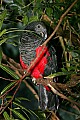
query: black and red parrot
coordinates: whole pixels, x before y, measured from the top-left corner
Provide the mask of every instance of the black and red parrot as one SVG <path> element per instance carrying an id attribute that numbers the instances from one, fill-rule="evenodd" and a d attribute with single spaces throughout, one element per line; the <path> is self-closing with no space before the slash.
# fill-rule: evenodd
<path id="1" fill-rule="evenodd" d="M 44 47 L 40 45 L 46 40 L 47 36 L 47 30 L 44 24 L 42 24 L 44 23 L 39 21 L 35 21 L 30 23 L 26 26 L 25 31 L 25 33 L 24 31 L 20 40 L 20 44 L 19 48 L 20 54 L 20 63 L 23 69 L 27 69 L 34 60 L 38 55 L 43 48 Z M 44 78 L 44 76 L 47 76 L 51 74 L 56 72 L 57 70 L 57 61 L 56 52 L 52 44 L 49 42 L 45 47 L 43 53 L 44 54 L 40 57 L 39 58 L 38 62 L 35 65 L 31 70 L 30 72 L 31 74 L 32 79 L 36 79 L 36 80 L 40 78 Z M 57 101 L 58 103 L 58 99 L 57 96 L 53 94 L 48 86 L 38 85 L 39 87 L 39 105 L 42 110 L 48 109 L 47 108 L 51 110 L 52 109 L 54 110 L 58 108 Z M 52 79 L 56 82 L 56 78 Z"/>

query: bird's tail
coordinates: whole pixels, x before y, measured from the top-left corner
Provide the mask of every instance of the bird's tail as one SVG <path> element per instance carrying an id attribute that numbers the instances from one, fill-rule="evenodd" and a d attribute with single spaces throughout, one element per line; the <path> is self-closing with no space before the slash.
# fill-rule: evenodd
<path id="1" fill-rule="evenodd" d="M 59 100 L 58 96 L 51 91 L 47 91 L 45 87 L 44 86 L 40 84 L 39 87 L 39 105 L 41 110 L 46 110 L 47 109 L 52 110 L 56 112 L 59 106 Z"/>

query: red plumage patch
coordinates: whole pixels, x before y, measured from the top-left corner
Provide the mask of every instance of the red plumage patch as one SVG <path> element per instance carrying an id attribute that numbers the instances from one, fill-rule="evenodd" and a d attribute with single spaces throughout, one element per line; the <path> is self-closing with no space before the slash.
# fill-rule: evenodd
<path id="1" fill-rule="evenodd" d="M 48 62 L 47 57 L 50 56 L 49 52 L 47 47 L 45 46 L 44 50 L 39 58 L 37 63 L 34 68 L 33 68 L 31 72 L 31 76 L 37 79 L 40 78 L 42 78 L 44 73 L 45 68 Z M 37 57 L 43 48 L 43 46 L 40 46 L 36 48 L 36 57 Z M 28 67 L 22 60 L 21 56 L 20 58 L 20 62 L 23 69 L 27 69 Z M 48 86 L 45 86 L 46 90 L 50 91 L 48 90 L 50 90 Z M 32 61 L 31 60 L 31 62 L 32 62 Z"/>
<path id="2" fill-rule="evenodd" d="M 28 67 L 23 61 L 20 55 L 20 63 L 23 69 L 27 69 Z"/>

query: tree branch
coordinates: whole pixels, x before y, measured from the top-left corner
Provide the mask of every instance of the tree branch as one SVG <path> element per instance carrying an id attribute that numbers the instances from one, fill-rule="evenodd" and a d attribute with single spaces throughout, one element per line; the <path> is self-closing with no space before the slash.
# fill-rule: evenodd
<path id="1" fill-rule="evenodd" d="M 51 39 L 54 35 L 58 29 L 64 18 L 71 9 L 76 3 L 78 0 L 75 0 L 71 5 L 64 13 L 63 15 L 62 13 L 62 17 L 61 15 L 59 22 L 56 27 L 54 31 L 53 32 L 49 37 L 42 45 L 46 45 Z"/>
<path id="2" fill-rule="evenodd" d="M 66 15 L 76 3 L 78 0 L 75 0 L 71 5 L 65 12 L 65 13 L 61 15 L 63 16 L 61 16 L 58 24 L 53 32 L 49 37 L 42 45 L 43 47 L 41 51 L 37 57 L 35 59 L 30 65 L 27 70 L 27 72 L 23 75 L 21 79 L 23 79 L 28 75 L 30 74 L 30 69 L 35 66 L 39 58 L 43 52 L 45 48 L 45 47 L 47 44 L 51 39 L 54 35 L 58 29 L 61 23 Z M 45 53 L 44 52 L 44 54 L 45 54 Z"/>

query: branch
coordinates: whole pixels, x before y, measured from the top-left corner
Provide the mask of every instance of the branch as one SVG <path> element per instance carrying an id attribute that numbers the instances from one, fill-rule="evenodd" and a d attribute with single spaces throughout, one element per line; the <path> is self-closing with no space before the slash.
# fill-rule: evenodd
<path id="1" fill-rule="evenodd" d="M 80 106 L 80 104 L 70 99 L 64 95 L 60 93 L 54 88 L 49 84 L 48 85 L 51 89 L 54 94 L 56 94 L 62 98 L 67 100 L 72 103 L 78 106 Z"/>
<path id="2" fill-rule="evenodd" d="M 0 111 L 0 114 L 2 114 L 2 113 L 6 108 L 6 106 L 7 108 L 10 103 L 11 103 L 15 96 L 17 92 L 20 87 L 21 83 L 21 81 L 19 82 L 20 81 L 16 82 L 19 83 L 18 86 L 14 92 L 12 97 L 8 102 L 4 108 Z M 16 86 L 16 85 L 15 84 L 15 86 Z"/>
<path id="3" fill-rule="evenodd" d="M 53 32 L 46 41 L 42 44 L 43 48 L 39 54 L 32 63 L 31 63 L 26 72 L 22 77 L 21 79 L 23 79 L 30 74 L 30 69 L 32 69 L 36 64 L 39 58 L 43 52 L 45 48 L 45 47 L 47 44 L 51 39 L 54 35 L 58 29 L 61 23 L 66 15 L 70 10 L 76 3 L 78 0 L 75 0 L 71 5 L 65 12 L 65 13 L 61 15 L 63 16 L 61 16 L 58 24 Z M 45 53 L 44 52 L 44 54 L 45 54 Z"/>
<path id="4" fill-rule="evenodd" d="M 43 55 L 43 54 L 45 47 L 47 44 L 51 39 L 57 31 L 60 26 L 61 23 L 66 15 L 70 10 L 76 3 L 78 0 L 75 0 L 71 5 L 60 18 L 59 22 L 56 27 L 54 31 L 53 32 L 49 37 L 42 45 L 43 47 L 41 51 L 37 57 L 35 59 L 29 67 L 28 65 L 28 69 L 27 69 L 25 74 L 23 75 L 21 75 L 20 79 L 18 81 L 15 85 L 15 87 L 18 83 L 18 86 L 15 91 L 12 97 L 8 103 L 5 107 L 4 109 L 11 103 L 14 97 L 18 90 L 23 79 L 27 76 L 31 74 L 30 71 L 30 69 L 34 68 L 34 67 L 37 63 L 40 56 Z M 51 89 L 54 93 L 67 100 L 77 105 L 79 105 L 79 104 L 71 100 L 57 91 L 51 86 L 51 82 L 48 84 L 47 84 Z M 15 66 L 16 64 L 14 64 L 14 66 L 10 65 L 16 62 L 12 61 L 10 58 L 9 60 L 10 64 L 8 63 L 12 68 L 12 69 L 16 70 L 16 67 L 17 67 L 17 73 L 18 71 L 21 66 L 16 66 L 15 68 Z M 8 91 L 6 93 L 10 91 L 8 89 Z M 13 89 L 13 88 L 14 87 L 10 88 Z M 2 113 L 3 109 L 2 111 L 0 113 Z M 17 64 L 18 65 L 19 65 L 21 64 Z M 6 59 L 5 57 L 4 59 Z"/>
<path id="5" fill-rule="evenodd" d="M 48 23 L 50 27 L 54 30 L 56 26 L 54 25 L 54 21 L 53 21 L 44 13 L 43 13 L 41 18 L 42 20 L 43 21 Z M 59 28 L 56 32 L 57 35 L 62 35 L 62 33 L 63 31 L 61 26 L 59 26 Z"/>
<path id="6" fill-rule="evenodd" d="M 32 69 L 36 64 L 39 58 L 43 52 L 45 48 L 46 45 L 54 35 L 58 29 L 63 19 L 70 10 L 76 3 L 78 0 L 75 0 L 71 5 L 65 12 L 65 13 L 61 15 L 63 16 L 61 16 L 58 24 L 53 32 L 47 40 L 42 44 L 43 48 L 39 54 L 31 64 L 28 68 L 26 72 L 20 79 L 21 82 L 26 76 L 30 75 L 30 69 Z M 45 53 L 44 52 L 44 54 L 45 54 Z M 20 66 L 19 65 L 19 67 L 20 67 Z"/>
<path id="7" fill-rule="evenodd" d="M 59 22 L 56 27 L 52 34 L 50 36 L 43 44 L 44 45 L 46 45 L 51 39 L 54 35 L 58 29 L 64 18 L 71 9 L 76 3 L 78 0 L 75 0 L 71 5 L 64 13 L 63 15 L 62 13 L 62 17 L 61 15 Z"/>
<path id="8" fill-rule="evenodd" d="M 58 95 L 62 98 L 66 99 L 67 100 L 71 102 L 72 100 L 70 101 L 70 99 L 65 96 L 63 94 L 59 93 L 59 92 L 66 91 L 67 92 L 67 94 L 70 94 L 70 96 L 73 96 L 73 97 L 78 98 L 80 95 L 76 93 L 73 93 L 70 88 L 72 88 L 72 87 L 76 87 L 76 85 L 78 85 L 80 83 L 80 79 L 78 79 L 74 81 L 73 80 L 70 80 L 70 82 L 69 83 L 63 84 L 62 83 L 55 83 L 55 82 L 54 83 L 52 78 L 48 78 L 46 79 L 45 80 L 42 78 L 42 79 L 38 79 L 36 80 L 37 84 L 42 84 L 43 86 L 48 86 L 48 85 L 51 85 L 53 87 L 53 89 L 55 89 L 54 93 Z M 80 76 L 78 78 L 80 78 Z M 58 92 L 58 91 L 60 91 Z M 74 101 L 72 103 L 73 103 Z M 49 86 L 50 87 L 50 86 Z M 51 88 L 52 89 L 52 88 Z M 75 102 L 76 103 L 76 102 Z M 78 103 L 77 104 L 78 104 Z"/>
<path id="9" fill-rule="evenodd" d="M 24 84 L 25 82 L 26 87 L 28 87 L 33 94 L 38 101 L 39 99 L 39 97 L 35 90 L 30 86 L 26 80 L 23 80 Z"/>

